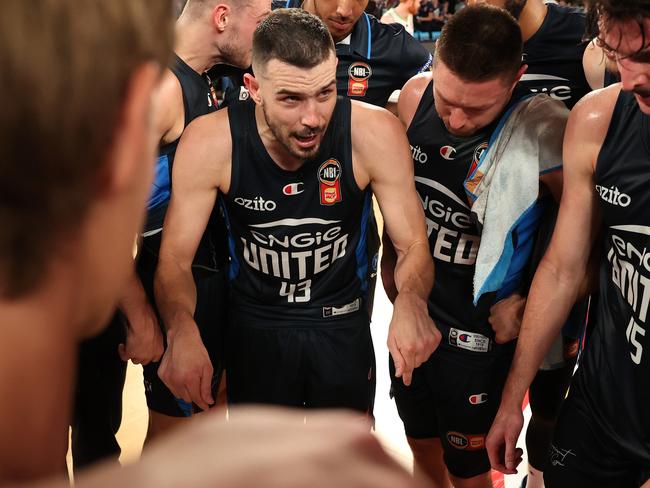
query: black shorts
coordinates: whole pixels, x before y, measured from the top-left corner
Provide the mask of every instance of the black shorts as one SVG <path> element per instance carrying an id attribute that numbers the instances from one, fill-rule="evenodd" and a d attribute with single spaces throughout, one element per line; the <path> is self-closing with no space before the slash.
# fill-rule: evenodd
<path id="1" fill-rule="evenodd" d="M 194 267 L 193 271 L 197 292 L 197 302 L 194 317 L 204 344 L 211 360 L 214 371 L 212 383 L 212 391 L 214 397 L 217 393 L 224 366 L 224 337 L 227 321 L 227 273 L 224 269 L 217 271 Z M 174 417 L 184 417 L 200 411 L 199 406 L 189 404 L 180 399 L 176 398 L 158 376 L 159 363 L 150 363 L 143 367 L 145 392 L 148 408 L 155 412 Z M 138 273 L 151 303 L 154 304 L 153 285 L 153 277 L 155 270 L 155 263 L 147 262 L 148 258 L 144 253 L 138 264 Z M 162 322 L 158 316 L 159 323 L 162 327 Z"/>
<path id="2" fill-rule="evenodd" d="M 404 424 L 406 436 L 415 439 L 440 438 L 444 454 L 444 460 L 449 471 L 455 477 L 466 479 L 488 472 L 490 465 L 485 447 L 485 438 L 495 417 L 501 398 L 502 391 L 512 359 L 514 345 L 496 346 L 498 352 L 483 353 L 460 350 L 446 344 L 441 344 L 428 361 L 414 371 L 411 386 L 405 386 L 400 378 L 395 378 L 393 360 L 389 360 L 391 376 L 391 393 L 395 400 L 399 414 Z"/>
<path id="3" fill-rule="evenodd" d="M 311 408 L 347 408 L 372 414 L 375 388 L 375 360 L 367 313 L 363 309 L 353 314 L 325 320 L 301 322 L 295 319 L 265 319 L 245 313 L 232 311 L 229 320 L 228 342 L 226 367 L 228 372 L 228 400 L 230 404 L 252 403 L 269 404 Z"/>
<path id="4" fill-rule="evenodd" d="M 560 413 L 549 454 L 548 466 L 544 474 L 545 486 L 549 488 L 586 486 L 597 488 L 637 488 L 650 478 L 650 463 L 648 459 L 635 455 L 632 440 L 627 447 L 609 436 L 601 426 L 601 422 L 588 406 L 589 402 L 584 399 L 580 388 L 574 383 Z"/>

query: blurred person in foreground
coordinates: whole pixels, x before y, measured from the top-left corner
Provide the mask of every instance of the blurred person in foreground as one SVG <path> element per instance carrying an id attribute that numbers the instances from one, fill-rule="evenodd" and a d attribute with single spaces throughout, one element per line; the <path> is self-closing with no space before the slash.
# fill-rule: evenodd
<path id="1" fill-rule="evenodd" d="M 171 3 L 158 0 L 121 0 L 78 2 L 73 0 L 5 1 L 0 22 L 0 43 L 2 110 L 0 125 L 3 129 L 0 190 L 0 322 L 3 333 L 0 358 L 0 439 L 0 484 L 18 483 L 59 474 L 61 479 L 42 486 L 67 486 L 63 473 L 71 408 L 76 349 L 80 340 L 98 332 L 113 310 L 132 267 L 132 239 L 143 223 L 145 202 L 152 176 L 156 143 L 152 125 L 156 89 L 170 56 L 172 40 Z M 301 426 L 301 415 L 256 410 L 227 425 L 209 417 L 156 445 L 141 463 L 120 470 L 108 467 L 95 468 L 78 479 L 77 486 L 114 486 L 118 484 L 148 486 L 249 486 L 262 477 L 269 486 L 353 485 L 358 486 L 408 486 L 409 477 L 394 465 L 364 428 L 345 416 L 315 416 L 309 427 Z M 41 69 L 48 73 L 48 90 L 39 90 Z M 97 53 L 102 53 L 102 63 L 96 63 Z"/>

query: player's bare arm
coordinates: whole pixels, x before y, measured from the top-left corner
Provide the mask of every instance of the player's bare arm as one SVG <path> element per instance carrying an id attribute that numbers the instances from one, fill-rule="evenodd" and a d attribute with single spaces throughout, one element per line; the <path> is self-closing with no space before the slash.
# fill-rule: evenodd
<path id="1" fill-rule="evenodd" d="M 503 396 L 500 408 L 486 443 L 493 468 L 508 474 L 516 472 L 516 457 L 515 444 L 523 424 L 521 405 L 524 395 L 553 340 L 559 332 L 570 310 L 577 298 L 587 269 L 592 247 L 599 228 L 599 214 L 593 180 L 596 160 L 607 131 L 619 89 L 617 85 L 588 95 L 575 106 L 569 118 L 565 135 L 563 152 L 564 166 L 564 188 L 558 218 L 550 245 L 538 268 L 529 294 L 516 353 Z"/>
<path id="2" fill-rule="evenodd" d="M 152 361 L 159 361 L 164 351 L 162 336 L 156 315 L 147 297 L 139 278 L 134 269 L 118 306 L 126 318 L 127 328 L 126 341 L 119 346 L 119 356 L 125 361 L 131 359 L 133 363 L 145 365 Z M 182 90 L 178 79 L 168 68 L 164 73 L 159 86 L 154 94 L 156 106 L 153 123 L 155 130 L 155 136 L 160 146 L 177 140 L 183 132 L 184 124 L 184 111 Z"/>
<path id="3" fill-rule="evenodd" d="M 221 185 L 222 181 L 229 181 L 230 143 L 227 110 L 198 118 L 187 127 L 177 149 L 172 175 L 174 185 L 166 218 L 155 281 L 156 300 L 167 332 L 167 347 L 159 371 L 159 376 L 176 396 L 205 409 L 213 402 L 211 393 L 212 365 L 193 318 L 196 304 L 196 289 L 191 270 L 193 259 L 215 203 L 218 189 L 227 190 L 227 186 Z"/>
<path id="4" fill-rule="evenodd" d="M 410 151 L 405 132 L 398 119 L 388 112 L 365 104 L 352 103 L 352 127 L 364 127 L 352 133 L 355 178 L 362 188 L 370 184 L 380 206 L 386 229 L 396 251 L 395 282 L 398 293 L 389 332 L 388 345 L 396 366 L 396 375 L 403 378 L 405 384 L 410 384 L 413 369 L 427 360 L 440 341 L 440 334 L 428 314 L 426 302 L 433 283 L 433 263 L 430 256 L 422 206 L 416 191 Z"/>
<path id="5" fill-rule="evenodd" d="M 417 75 L 410 79 L 404 86 L 400 93 L 397 109 L 397 115 L 405 128 L 408 129 L 424 92 L 428 85 L 432 76 L 430 72 L 426 72 Z M 389 299 L 394 302 L 397 295 L 397 290 L 395 283 L 394 275 L 397 258 L 393 245 L 385 230 L 382 237 L 383 250 L 381 264 L 381 275 L 384 288 Z"/>

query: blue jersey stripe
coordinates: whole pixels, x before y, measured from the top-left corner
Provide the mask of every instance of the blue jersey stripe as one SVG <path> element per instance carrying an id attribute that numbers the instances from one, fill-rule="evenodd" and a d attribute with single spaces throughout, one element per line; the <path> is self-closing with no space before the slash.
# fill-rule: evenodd
<path id="1" fill-rule="evenodd" d="M 169 160 L 167 155 L 157 157 L 154 180 L 148 202 L 147 208 L 151 209 L 169 201 L 170 197 L 171 183 L 170 179 Z"/>
<path id="2" fill-rule="evenodd" d="M 236 253 L 234 237 L 233 237 L 230 220 L 226 206 L 220 195 L 219 200 L 220 209 L 222 209 L 228 237 L 228 245 L 230 258 L 228 277 L 229 281 L 233 281 L 238 276 L 239 272 L 240 264 Z"/>
<path id="3" fill-rule="evenodd" d="M 368 226 L 371 210 L 372 212 L 372 199 L 371 194 L 368 190 L 366 194 L 360 226 L 360 234 L 359 241 L 356 248 L 355 253 L 357 265 L 357 275 L 361 283 L 361 290 L 365 293 L 368 289 L 368 260 L 367 237 Z"/>

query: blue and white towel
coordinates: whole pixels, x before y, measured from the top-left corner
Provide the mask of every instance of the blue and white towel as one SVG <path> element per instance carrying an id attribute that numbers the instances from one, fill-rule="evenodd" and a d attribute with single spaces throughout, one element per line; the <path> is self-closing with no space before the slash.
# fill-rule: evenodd
<path id="1" fill-rule="evenodd" d="M 540 211 L 537 204 L 539 189 L 539 176 L 545 173 L 560 169 L 562 164 L 562 144 L 568 113 L 564 104 L 542 93 L 522 99 L 505 113 L 492 136 L 487 149 L 465 183 L 465 189 L 472 204 L 471 211 L 482 231 L 474 275 L 474 303 L 485 293 L 503 291 L 505 285 L 512 286 L 512 274 L 521 272 L 532 250 L 532 238 L 522 254 L 522 235 L 533 236 Z M 508 294 L 500 293 L 501 298 Z M 517 237 L 512 236 L 517 231 Z"/>

